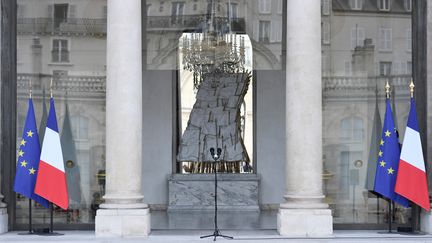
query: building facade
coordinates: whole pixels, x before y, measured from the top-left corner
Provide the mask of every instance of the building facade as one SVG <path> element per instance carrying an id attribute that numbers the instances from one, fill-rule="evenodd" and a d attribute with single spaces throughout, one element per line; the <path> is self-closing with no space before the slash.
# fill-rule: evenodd
<path id="1" fill-rule="evenodd" d="M 0 226 L 3 231 L 25 229 L 27 225 L 29 204 L 26 198 L 12 191 L 17 158 L 16 152 L 23 130 L 29 93 L 32 89 L 40 138 L 43 134 L 51 89 L 55 99 L 68 185 L 70 206 L 68 210 L 55 209 L 54 221 L 60 229 L 95 229 L 97 235 L 147 235 L 154 226 L 152 214 L 178 212 L 211 207 L 211 170 L 200 161 L 180 162 L 178 156 L 185 128 L 195 119 L 192 111 L 204 99 L 212 109 L 208 96 L 200 97 L 199 86 L 194 86 L 193 72 L 187 71 L 183 52 L 185 35 L 201 34 L 215 27 L 219 35 L 232 34 L 245 39 L 245 69 L 250 72 L 251 79 L 243 100 L 236 108 L 236 128 L 248 159 L 224 163 L 218 170 L 221 174 L 222 206 L 227 210 L 259 214 L 270 212 L 274 225 L 282 235 L 329 235 L 333 229 L 374 229 L 385 228 L 389 220 L 399 226 L 409 226 L 432 233 L 430 216 L 416 207 L 406 208 L 395 206 L 395 218 L 389 219 L 387 213 L 388 202 L 367 191 L 370 168 L 376 166 L 376 154 L 371 142 L 375 139 L 374 126 L 382 121 L 385 107 L 384 83 L 389 82 L 392 87 L 391 99 L 401 143 L 409 110 L 409 83 L 412 78 L 416 85 L 416 99 L 427 169 L 432 157 L 429 127 L 429 73 L 431 62 L 426 55 L 432 43 L 430 35 L 432 6 L 423 0 L 324 0 L 320 1 L 282 0 L 132 0 L 125 1 L 103 0 L 3 0 L 1 34 L 1 163 Z M 34 225 L 43 225 L 49 222 L 49 211 L 32 202 Z M 209 114 L 210 132 L 211 136 L 215 128 Z"/>

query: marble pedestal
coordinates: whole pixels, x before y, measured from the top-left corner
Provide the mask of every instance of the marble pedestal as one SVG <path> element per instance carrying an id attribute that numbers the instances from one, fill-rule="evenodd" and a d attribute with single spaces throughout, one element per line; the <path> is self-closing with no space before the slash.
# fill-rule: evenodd
<path id="1" fill-rule="evenodd" d="M 6 208 L 0 208 L 0 234 L 4 233 L 8 231 L 8 216 Z"/>
<path id="2" fill-rule="evenodd" d="M 168 181 L 169 191 L 168 211 L 181 210 L 214 210 L 214 174 L 175 174 L 170 176 Z M 222 173 L 217 175 L 218 179 L 218 210 L 232 210 L 239 211 L 246 210 L 259 211 L 258 195 L 259 181 L 259 176 L 255 174 L 226 174 Z"/>
<path id="3" fill-rule="evenodd" d="M 96 216 L 95 221 L 96 228 L 95 229 L 96 236 L 148 236 L 151 227 L 150 220 L 150 212 L 148 208 L 144 209 L 99 209 Z"/>
<path id="4" fill-rule="evenodd" d="M 327 236 L 332 235 L 333 231 L 332 219 L 331 210 L 329 209 L 279 209 L 277 217 L 277 229 L 279 234 L 285 236 L 297 236 L 301 237 L 318 236 Z"/>

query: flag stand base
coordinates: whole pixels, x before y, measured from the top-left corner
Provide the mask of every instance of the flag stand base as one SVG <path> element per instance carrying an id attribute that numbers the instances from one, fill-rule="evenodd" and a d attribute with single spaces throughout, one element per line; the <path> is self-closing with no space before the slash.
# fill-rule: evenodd
<path id="1" fill-rule="evenodd" d="M 33 232 L 23 232 L 21 233 L 16 234 L 18 235 L 34 235 L 37 233 Z"/>
<path id="2" fill-rule="evenodd" d="M 50 203 L 50 228 L 47 228 L 39 229 L 35 231 L 37 235 L 46 236 L 56 236 L 65 235 L 62 233 L 54 232 L 53 229 L 53 214 L 54 208 L 53 203 Z"/>
<path id="3" fill-rule="evenodd" d="M 35 230 L 33 234 L 44 236 L 56 236 L 65 235 L 62 233 L 54 232 L 49 229 L 50 228 L 42 228 L 44 229 L 39 229 Z"/>

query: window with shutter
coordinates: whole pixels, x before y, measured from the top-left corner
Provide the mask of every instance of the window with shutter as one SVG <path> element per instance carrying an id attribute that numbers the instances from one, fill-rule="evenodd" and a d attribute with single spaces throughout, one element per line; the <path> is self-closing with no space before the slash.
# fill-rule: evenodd
<path id="1" fill-rule="evenodd" d="M 379 50 L 382 51 L 391 51 L 392 49 L 392 29 L 390 28 L 380 28 L 379 33 Z"/>
<path id="2" fill-rule="evenodd" d="M 378 6 L 379 10 L 384 11 L 389 11 L 390 9 L 390 0 L 378 0 Z"/>
<path id="3" fill-rule="evenodd" d="M 401 71 L 402 71 L 400 68 L 400 63 L 398 62 L 394 62 L 392 70 L 392 74 L 394 75 L 398 75 L 402 73 Z"/>
<path id="4" fill-rule="evenodd" d="M 24 18 L 25 16 L 25 5 L 21 4 L 18 4 L 17 7 L 17 18 Z"/>
<path id="5" fill-rule="evenodd" d="M 412 10 L 412 0 L 404 0 L 404 5 L 405 9 L 407 12 L 411 12 Z"/>
<path id="6" fill-rule="evenodd" d="M 359 46 L 363 46 L 364 44 L 365 36 L 365 32 L 364 28 L 356 26 L 357 27 L 352 28 L 351 31 L 351 49 L 355 49 L 355 47 Z"/>
<path id="7" fill-rule="evenodd" d="M 258 0 L 258 7 L 259 13 L 264 14 L 271 13 L 271 1 L 273 0 Z"/>
<path id="8" fill-rule="evenodd" d="M 387 76 L 391 75 L 392 65 L 392 63 L 390 62 L 380 62 L 380 72 L 380 76 Z"/>
<path id="9" fill-rule="evenodd" d="M 278 5 L 277 3 L 278 8 L 277 12 L 278 14 L 282 14 L 283 12 L 283 4 L 282 0 L 278 0 Z M 330 0 L 326 0 L 328 1 Z"/>
<path id="10" fill-rule="evenodd" d="M 407 71 L 405 72 L 409 75 L 412 75 L 412 63 L 410 60 L 408 63 L 407 61 L 406 69 Z"/>
<path id="11" fill-rule="evenodd" d="M 330 0 L 323 0 L 322 5 L 322 11 L 323 15 L 329 15 L 330 13 Z"/>
<path id="12" fill-rule="evenodd" d="M 107 10 L 107 6 L 103 6 L 102 18 L 105 19 L 107 19 L 107 14 L 108 16 Z"/>
<path id="13" fill-rule="evenodd" d="M 330 23 L 326 21 L 323 24 L 323 32 L 322 30 L 323 36 L 323 44 L 330 44 Z"/>
<path id="14" fill-rule="evenodd" d="M 409 29 L 406 29 L 406 48 L 408 52 L 411 52 L 412 50 L 412 31 L 409 27 Z"/>
<path id="15" fill-rule="evenodd" d="M 350 6 L 352 10 L 361 10 L 363 6 L 363 0 L 350 0 Z"/>
<path id="16" fill-rule="evenodd" d="M 66 39 L 53 39 L 52 44 L 52 52 L 51 50 L 52 58 L 52 62 L 57 63 L 67 63 L 70 61 L 69 58 L 68 40 Z"/>
<path id="17" fill-rule="evenodd" d="M 269 32 L 270 32 L 270 42 L 274 43 L 275 42 L 277 41 L 277 35 L 278 29 L 277 22 L 273 20 L 272 22 L 271 20 L 271 24 Z"/>
<path id="18" fill-rule="evenodd" d="M 75 19 L 76 17 L 76 5 L 69 5 L 69 14 L 68 18 L 71 19 Z"/>
<path id="19" fill-rule="evenodd" d="M 259 21 L 259 41 L 262 42 L 268 43 L 270 40 L 270 31 L 271 25 L 270 21 Z"/>

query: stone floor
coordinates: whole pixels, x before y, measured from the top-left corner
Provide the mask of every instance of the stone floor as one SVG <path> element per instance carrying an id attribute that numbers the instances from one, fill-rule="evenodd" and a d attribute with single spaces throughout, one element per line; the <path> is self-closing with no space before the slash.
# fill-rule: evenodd
<path id="1" fill-rule="evenodd" d="M 212 242 L 213 238 L 200 239 L 200 236 L 205 235 L 212 234 L 214 226 L 214 212 L 204 211 L 177 212 L 153 211 L 151 217 L 152 233 L 146 238 L 133 237 L 121 238 L 112 237 L 108 238 L 95 237 L 94 231 L 57 231 L 65 235 L 57 236 L 18 235 L 19 232 L 9 232 L 0 236 L 0 243 L 19 242 L 60 242 L 69 243 L 73 242 L 92 243 L 131 242 L 168 243 L 173 242 L 177 243 L 196 242 Z M 222 234 L 228 235 L 234 237 L 233 242 L 249 243 L 272 242 L 381 242 L 432 242 L 432 235 L 413 235 L 398 233 L 389 234 L 384 230 L 336 230 L 332 236 L 320 238 L 293 238 L 283 237 L 278 234 L 276 230 L 276 217 L 277 211 L 246 212 L 224 211 L 218 212 L 218 224 Z M 217 238 L 217 241 L 229 241 L 222 238 Z"/>
<path id="2" fill-rule="evenodd" d="M 214 238 L 200 239 L 201 235 L 211 234 L 213 231 L 199 230 L 153 230 L 147 238 L 134 237 L 124 238 L 117 238 L 113 237 L 107 238 L 99 238 L 95 236 L 93 231 L 59 231 L 65 235 L 57 236 L 17 235 L 18 232 L 9 232 L 0 236 L 0 242 L 4 243 L 15 242 L 61 242 L 68 243 L 72 242 L 85 243 L 100 243 L 127 242 L 172 243 L 195 242 L 211 242 Z M 229 230 L 220 232 L 227 235 L 233 236 L 234 240 L 228 240 L 221 238 L 217 238 L 217 241 L 227 242 L 228 241 L 246 243 L 275 242 L 346 242 L 348 243 L 355 242 L 432 242 L 432 235 L 414 235 L 392 234 L 381 234 L 375 231 L 335 231 L 333 236 L 321 238 L 290 238 L 279 236 L 275 230 L 245 230 L 227 231 Z"/>

